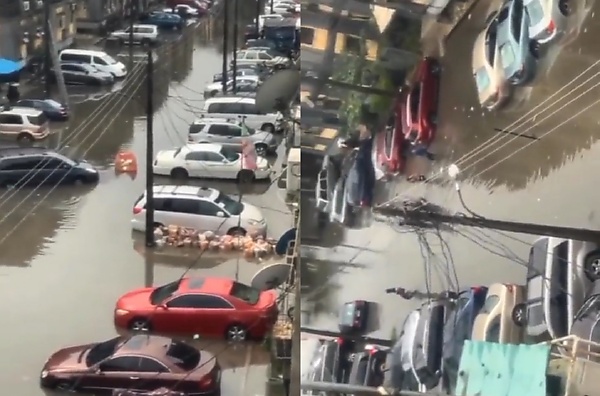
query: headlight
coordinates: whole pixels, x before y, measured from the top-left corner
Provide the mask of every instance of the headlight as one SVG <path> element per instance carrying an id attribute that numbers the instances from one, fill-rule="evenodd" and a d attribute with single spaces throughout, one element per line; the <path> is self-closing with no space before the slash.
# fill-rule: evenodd
<path id="1" fill-rule="evenodd" d="M 129 311 L 122 309 L 116 309 L 115 311 L 115 315 L 117 316 L 121 316 L 129 314 Z"/>
<path id="2" fill-rule="evenodd" d="M 86 172 L 87 171 L 91 173 L 98 173 L 98 171 L 96 169 L 92 168 L 86 168 Z"/>
<path id="3" fill-rule="evenodd" d="M 41 373 L 41 375 L 40 375 L 42 379 L 46 378 L 48 376 L 48 372 L 47 370 L 43 370 Z"/>

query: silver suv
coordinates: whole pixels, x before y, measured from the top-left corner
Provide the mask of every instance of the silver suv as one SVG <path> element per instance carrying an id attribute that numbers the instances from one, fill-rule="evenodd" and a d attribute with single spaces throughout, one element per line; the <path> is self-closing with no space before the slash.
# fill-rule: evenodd
<path id="1" fill-rule="evenodd" d="M 213 118 L 205 117 L 195 121 L 190 125 L 188 133 L 188 141 L 191 143 L 217 143 L 235 148 L 241 150 L 242 142 L 248 140 L 254 143 L 258 155 L 264 155 L 277 149 L 278 142 L 275 136 L 271 133 L 267 131 L 251 129 L 236 120 L 221 118 Z"/>
<path id="2" fill-rule="evenodd" d="M 154 25 L 140 24 L 138 25 L 133 25 L 133 43 L 136 44 L 148 45 L 158 43 L 158 28 Z M 129 42 L 130 38 L 130 31 L 131 27 L 122 30 L 118 30 L 112 33 L 111 37 L 118 40 L 122 43 Z"/>

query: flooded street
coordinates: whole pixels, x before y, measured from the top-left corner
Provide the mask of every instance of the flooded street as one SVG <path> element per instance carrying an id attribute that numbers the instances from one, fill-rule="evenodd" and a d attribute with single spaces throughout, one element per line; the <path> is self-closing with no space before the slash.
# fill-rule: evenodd
<path id="1" fill-rule="evenodd" d="M 5 303 L 2 309 L 4 335 L 1 349 L 6 357 L 0 364 L 0 380 L 6 387 L 22 396 L 36 396 L 42 394 L 38 384 L 41 366 L 52 352 L 66 346 L 105 340 L 116 335 L 112 320 L 115 301 L 122 293 L 146 285 L 167 283 L 180 277 L 188 267 L 192 267 L 189 273 L 237 278 L 247 284 L 261 265 L 234 258 L 227 259 L 214 255 L 197 259 L 199 251 L 178 255 L 160 251 L 146 266 L 139 236 L 132 237 L 130 222 L 133 204 L 143 191 L 146 137 L 145 98 L 145 67 L 143 63 L 129 71 L 129 77 L 110 92 L 72 90 L 71 100 L 74 116 L 66 125 L 56 125 L 53 129 L 63 128 L 63 133 L 52 137 L 49 143 L 69 146 L 74 154 L 85 159 L 101 170 L 100 183 L 94 187 L 9 190 L 0 191 L 1 220 L 0 229 L 0 296 Z M 205 29 L 189 30 L 182 38 L 156 51 L 154 137 L 155 152 L 185 144 L 189 125 L 198 115 L 203 104 L 202 91 L 214 74 L 221 71 L 220 37 L 216 34 L 212 43 L 205 35 Z M 264 393 L 269 352 L 261 346 L 230 346 L 212 340 L 207 348 L 217 355 L 223 370 L 222 393 L 229 395 L 254 395 Z M 268 224 L 270 236 L 277 237 L 291 226 L 292 221 L 283 199 L 284 193 L 274 184 L 257 184 L 255 189 L 243 199 L 261 208 Z M 135 177 L 114 174 L 113 161 L 119 150 L 132 150 L 137 155 L 139 171 Z M 236 184 L 207 181 L 194 183 L 217 188 L 229 194 L 237 194 Z M 136 60 L 144 60 L 144 54 L 136 51 Z M 158 178 L 154 183 L 169 182 Z M 99 112 L 89 121 L 93 111 Z"/>
<path id="2" fill-rule="evenodd" d="M 483 216 L 497 219 L 600 229 L 600 220 L 596 216 L 597 195 L 595 187 L 596 170 L 600 164 L 600 132 L 598 127 L 600 51 L 594 43 L 600 31 L 598 20 L 600 2 L 585 1 L 569 21 L 569 34 L 540 58 L 537 75 L 531 86 L 515 90 L 512 101 L 504 112 L 485 113 L 479 108 L 471 67 L 471 56 L 473 43 L 489 12 L 489 3 L 480 1 L 471 14 L 456 30 L 446 44 L 444 52 L 437 141 L 432 148 L 438 158 L 429 171 L 432 176 L 440 174 L 439 170 L 452 163 L 458 163 L 463 173 L 462 192 L 469 209 Z M 336 226 L 329 226 L 323 232 L 329 242 L 339 246 L 309 247 L 303 240 L 305 272 L 303 276 L 304 298 L 304 325 L 333 330 L 337 328 L 337 312 L 344 301 L 360 299 L 379 302 L 379 327 L 371 335 L 387 339 L 400 326 L 407 313 L 418 305 L 384 293 L 384 289 L 397 286 L 413 289 L 438 291 L 443 289 L 498 282 L 523 283 L 529 246 L 536 236 L 463 228 L 433 230 L 418 235 L 410 229 L 379 222 L 364 230 L 341 230 Z M 429 184 L 409 184 L 401 177 L 386 184 L 387 195 L 379 201 L 422 196 L 452 211 L 465 212 L 453 187 L 443 173 Z M 496 131 L 507 130 L 515 134 L 525 133 L 528 139 Z M 306 205 L 313 199 L 307 192 Z"/>

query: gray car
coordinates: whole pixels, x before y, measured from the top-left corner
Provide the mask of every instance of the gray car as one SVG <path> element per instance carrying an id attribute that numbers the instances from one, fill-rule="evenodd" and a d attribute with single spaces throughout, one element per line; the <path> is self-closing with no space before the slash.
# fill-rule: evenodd
<path id="1" fill-rule="evenodd" d="M 505 78 L 513 85 L 520 85 L 528 82 L 535 76 L 536 58 L 538 54 L 538 45 L 536 41 L 529 38 L 529 16 L 523 4 L 522 0 L 510 0 L 501 9 L 496 18 L 498 23 L 497 32 L 497 44 L 500 57 Z"/>
<path id="2" fill-rule="evenodd" d="M 595 343 L 600 343 L 600 284 L 598 281 L 591 290 L 589 296 L 575 316 L 571 329 L 570 334 L 578 337 L 584 340 L 591 341 Z M 600 350 L 595 349 L 591 352 L 600 353 Z M 581 345 L 580 348 L 586 348 L 586 345 Z M 594 360 L 598 360 L 597 356 Z"/>
<path id="3" fill-rule="evenodd" d="M 109 85 L 114 83 L 114 76 L 109 73 L 100 71 L 91 65 L 75 63 L 61 63 L 60 67 L 64 80 L 66 84 L 93 85 Z"/>
<path id="4" fill-rule="evenodd" d="M 254 143 L 256 150 L 259 155 L 264 155 L 270 152 L 274 152 L 278 146 L 278 142 L 275 136 L 271 133 L 267 131 L 251 129 L 237 122 L 225 119 L 201 118 L 190 125 L 188 133 L 188 141 L 191 143 L 217 143 L 240 149 L 244 141 L 250 141 Z"/>

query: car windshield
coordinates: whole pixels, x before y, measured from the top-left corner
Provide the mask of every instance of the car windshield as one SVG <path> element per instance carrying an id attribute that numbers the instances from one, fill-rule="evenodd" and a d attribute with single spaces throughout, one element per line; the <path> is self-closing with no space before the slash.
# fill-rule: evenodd
<path id="1" fill-rule="evenodd" d="M 110 65 L 114 65 L 118 63 L 118 61 L 113 58 L 109 55 L 104 55 L 102 59 L 108 64 Z"/>
<path id="2" fill-rule="evenodd" d="M 516 58 L 515 53 L 510 43 L 504 43 L 500 48 L 500 53 L 502 64 L 505 70 L 511 68 L 516 61 Z"/>
<path id="3" fill-rule="evenodd" d="M 50 99 L 48 99 L 43 102 L 43 103 L 48 106 L 53 107 L 57 107 L 59 108 L 63 106 L 58 102 Z"/>
<path id="4" fill-rule="evenodd" d="M 239 159 L 239 154 L 233 150 L 225 147 L 223 147 L 220 151 L 221 155 L 223 155 L 228 161 L 233 162 Z"/>
<path id="5" fill-rule="evenodd" d="M 177 366 L 183 370 L 190 371 L 196 368 L 200 362 L 201 356 L 200 352 L 196 349 L 182 342 L 177 341 L 173 341 L 168 348 L 166 354 L 169 359 Z"/>
<path id="6" fill-rule="evenodd" d="M 215 203 L 224 209 L 232 215 L 240 215 L 244 208 L 244 204 L 237 201 L 227 196 L 222 193 L 220 193 L 218 197 L 215 199 Z"/>
<path id="7" fill-rule="evenodd" d="M 121 341 L 121 338 L 118 337 L 113 339 L 93 345 L 89 350 L 89 352 L 86 357 L 86 364 L 89 368 L 101 362 L 109 357 L 114 353 Z"/>
<path id="8" fill-rule="evenodd" d="M 152 305 L 157 305 L 170 297 L 175 293 L 176 293 L 179 288 L 180 284 L 180 280 L 161 286 L 157 288 L 153 291 L 150 296 L 150 301 Z"/>
<path id="9" fill-rule="evenodd" d="M 500 301 L 500 297 L 496 295 L 491 295 L 486 298 L 483 308 L 481 309 L 481 313 L 484 314 L 490 314 L 494 308 Z"/>
<path id="10" fill-rule="evenodd" d="M 234 282 L 231 290 L 230 295 L 237 298 L 242 300 L 252 305 L 257 304 L 259 300 L 261 292 L 257 289 L 238 282 Z"/>
<path id="11" fill-rule="evenodd" d="M 354 320 L 354 315 L 355 307 L 353 303 L 349 304 L 345 304 L 342 309 L 340 313 L 340 323 L 348 325 L 352 325 Z"/>
<path id="12" fill-rule="evenodd" d="M 190 125 L 188 132 L 189 134 L 193 134 L 201 132 L 204 129 L 205 125 L 206 124 L 194 123 Z"/>
<path id="13" fill-rule="evenodd" d="M 34 125 L 38 125 L 39 126 L 44 124 L 48 121 L 46 117 L 43 113 L 40 113 L 40 114 L 36 116 L 28 115 L 27 117 L 30 123 Z"/>
<path id="14" fill-rule="evenodd" d="M 491 81 L 489 74 L 486 69 L 482 67 L 475 72 L 474 76 L 475 80 L 478 90 L 479 93 L 483 92 L 489 88 Z"/>
<path id="15" fill-rule="evenodd" d="M 543 20 L 544 16 L 544 11 L 541 3 L 537 0 L 533 0 L 528 4 L 526 6 L 527 13 L 530 19 L 530 26 L 534 26 L 538 24 Z"/>

